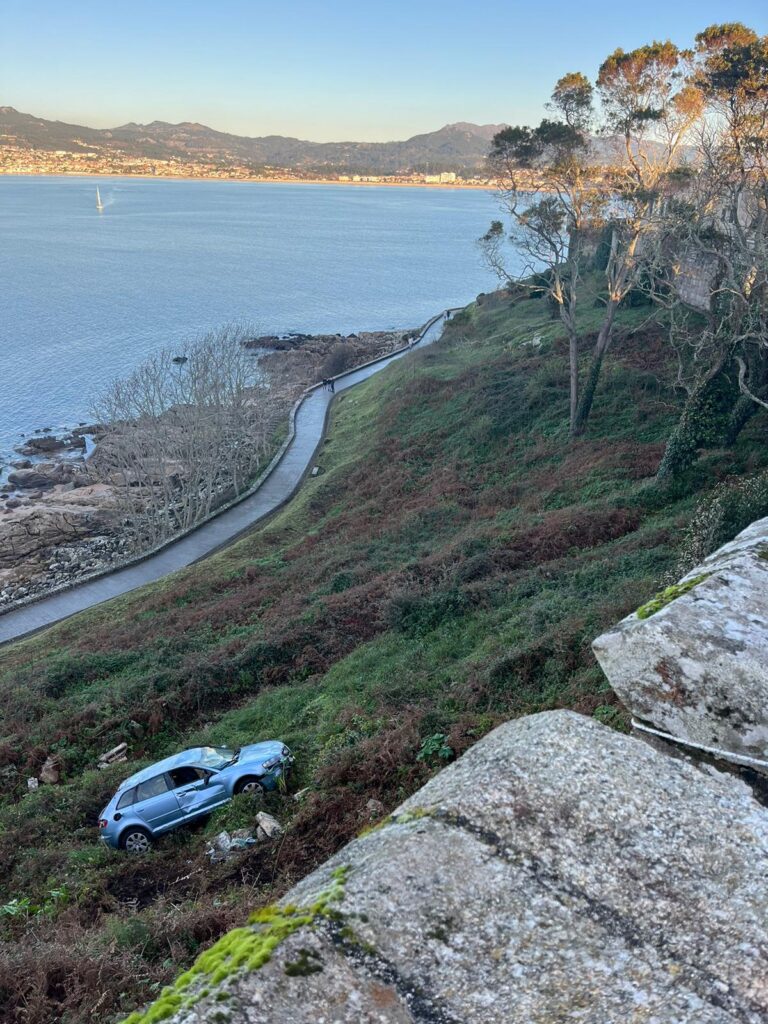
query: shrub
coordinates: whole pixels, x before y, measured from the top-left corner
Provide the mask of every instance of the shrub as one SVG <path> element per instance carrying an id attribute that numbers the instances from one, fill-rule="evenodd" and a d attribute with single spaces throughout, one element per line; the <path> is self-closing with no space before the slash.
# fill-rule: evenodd
<path id="1" fill-rule="evenodd" d="M 430 763 L 437 761 L 446 761 L 451 759 L 454 755 L 454 751 L 448 744 L 448 736 L 443 733 L 437 733 L 425 738 L 422 743 L 416 758 L 419 761 Z"/>
<path id="2" fill-rule="evenodd" d="M 768 471 L 749 478 L 726 481 L 716 487 L 699 505 L 688 527 L 678 562 L 672 574 L 676 578 L 686 574 L 708 555 L 733 538 L 753 522 L 768 515 Z"/>
<path id="3" fill-rule="evenodd" d="M 469 610 L 471 603 L 469 596 L 456 588 L 426 595 L 405 591 L 395 594 L 389 603 L 388 610 L 388 620 L 393 629 L 406 634 L 423 635 L 440 626 L 445 620 L 457 617 Z"/>
<path id="4" fill-rule="evenodd" d="M 353 348 L 347 344 L 340 343 L 334 346 L 324 359 L 321 366 L 321 376 L 325 378 L 329 377 L 333 377 L 343 373 L 355 365 L 359 360 Z"/>

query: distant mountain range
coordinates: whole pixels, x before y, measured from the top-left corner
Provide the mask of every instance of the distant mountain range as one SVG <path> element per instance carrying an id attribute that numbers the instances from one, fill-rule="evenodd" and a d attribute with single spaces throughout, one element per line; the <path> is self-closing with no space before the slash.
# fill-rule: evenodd
<path id="1" fill-rule="evenodd" d="M 0 143 L 24 149 L 81 153 L 96 150 L 107 153 L 117 151 L 150 160 L 176 160 L 228 164 L 242 164 L 257 169 L 267 166 L 292 169 L 360 173 L 397 173 L 415 171 L 469 170 L 483 165 L 492 138 L 504 125 L 479 125 L 461 122 L 402 141 L 379 143 L 350 142 L 320 143 L 276 135 L 251 138 L 217 131 L 202 124 L 187 122 L 176 124 L 158 121 L 147 124 L 130 123 L 111 129 L 97 129 L 48 120 L 20 112 L 9 106 L 0 106 Z"/>

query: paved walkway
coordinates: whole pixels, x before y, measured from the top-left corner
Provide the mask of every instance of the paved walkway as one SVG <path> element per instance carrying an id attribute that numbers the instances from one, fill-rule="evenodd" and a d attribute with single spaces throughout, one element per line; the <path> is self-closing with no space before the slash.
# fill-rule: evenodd
<path id="1" fill-rule="evenodd" d="M 12 641 L 107 600 L 126 593 L 197 561 L 224 546 L 285 503 L 295 492 L 311 464 L 323 435 L 328 410 L 334 395 L 317 386 L 306 395 L 296 413 L 294 436 L 277 463 L 258 489 L 238 503 L 157 552 L 140 561 L 0 615 L 0 644 Z M 336 394 L 342 392 L 367 379 L 411 350 L 406 349 L 340 376 L 335 381 Z M 413 348 L 425 348 L 441 336 L 446 316 L 444 312 L 429 322 Z"/>

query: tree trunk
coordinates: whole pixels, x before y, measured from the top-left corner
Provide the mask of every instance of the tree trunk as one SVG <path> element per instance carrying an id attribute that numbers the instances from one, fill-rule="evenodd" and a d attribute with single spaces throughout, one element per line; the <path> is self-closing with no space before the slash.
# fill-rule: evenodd
<path id="1" fill-rule="evenodd" d="M 656 475 L 656 482 L 669 482 L 695 462 L 698 450 L 712 430 L 713 405 L 712 401 L 716 389 L 719 385 L 720 370 L 703 379 L 688 397 L 680 417 L 667 442 L 665 452 Z"/>
<path id="2" fill-rule="evenodd" d="M 578 336 L 570 332 L 569 337 L 570 388 L 570 416 L 569 421 L 571 434 L 574 434 L 575 429 L 579 395 L 579 377 L 578 354 Z"/>
<path id="3" fill-rule="evenodd" d="M 606 316 L 598 336 L 589 370 L 571 426 L 571 435 L 575 437 L 583 434 L 591 411 L 601 371 L 603 360 L 612 340 L 617 303 L 612 302 L 606 310 Z"/>
<path id="4" fill-rule="evenodd" d="M 731 447 L 735 444 L 741 432 L 754 415 L 759 411 L 760 406 L 746 395 L 740 395 L 733 408 L 723 439 L 724 446 Z"/>
<path id="5" fill-rule="evenodd" d="M 754 415 L 762 408 L 753 398 L 746 394 L 740 393 L 733 407 L 729 421 L 725 431 L 723 441 L 724 445 L 729 447 L 735 444 L 741 432 Z M 747 355 L 747 361 L 749 369 L 749 386 L 753 393 L 762 400 L 766 400 L 766 384 L 768 380 L 768 361 L 762 350 L 752 350 Z"/>

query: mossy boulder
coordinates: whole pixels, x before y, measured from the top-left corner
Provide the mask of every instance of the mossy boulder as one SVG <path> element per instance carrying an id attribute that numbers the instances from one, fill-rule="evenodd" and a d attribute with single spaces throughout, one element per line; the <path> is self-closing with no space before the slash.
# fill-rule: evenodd
<path id="1" fill-rule="evenodd" d="M 354 841 L 290 892 L 283 903 L 251 924 L 263 936 L 255 941 L 240 930 L 218 944 L 228 957 L 206 955 L 210 970 L 198 971 L 179 1009 L 165 1003 L 174 1024 L 216 1024 L 223 1009 L 231 1020 L 259 1024 L 334 1022 L 338 1024 L 454 1024 L 459 1021 L 499 1024 L 528 1021 L 653 1021 L 657 1024 L 744 1024 L 767 1019 L 768 986 L 761 952 L 768 942 L 763 883 L 768 869 L 768 815 L 744 785 L 731 777 L 707 773 L 582 716 L 560 710 L 502 725 L 429 782 L 378 828 Z M 268 956 L 229 958 L 231 950 L 267 941 Z M 135 1023 L 159 1020 L 151 1009 Z"/>
<path id="2" fill-rule="evenodd" d="M 681 740 L 768 762 L 768 559 L 768 519 L 759 520 L 705 560 L 679 582 L 656 595 L 634 613 L 594 641 L 593 650 L 613 689 L 634 715 Z"/>

